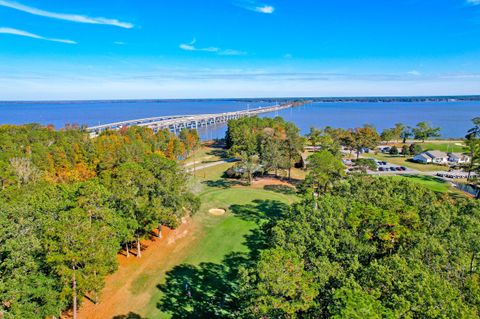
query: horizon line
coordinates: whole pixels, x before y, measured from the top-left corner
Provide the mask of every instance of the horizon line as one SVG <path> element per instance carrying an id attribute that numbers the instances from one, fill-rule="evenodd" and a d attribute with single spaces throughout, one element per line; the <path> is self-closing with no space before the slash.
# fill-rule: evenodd
<path id="1" fill-rule="evenodd" d="M 140 98 L 124 99 L 62 99 L 54 100 L 56 99 L 22 100 L 0 100 L 0 103 L 16 103 L 20 104 L 29 103 L 72 103 L 95 102 L 143 102 L 192 101 L 202 101 L 215 100 L 219 101 L 223 100 L 228 101 L 253 100 L 281 100 L 304 99 L 386 99 L 404 99 L 408 98 L 413 99 L 420 99 L 418 98 L 426 99 L 430 98 L 431 99 L 435 98 L 442 99 L 469 98 L 475 100 L 480 100 L 480 93 L 476 94 L 444 95 L 379 95 L 357 96 L 353 95 L 337 96 L 290 96 L 276 97 L 272 96 L 256 97 L 233 97 L 211 98 L 150 98 L 144 99 Z"/>

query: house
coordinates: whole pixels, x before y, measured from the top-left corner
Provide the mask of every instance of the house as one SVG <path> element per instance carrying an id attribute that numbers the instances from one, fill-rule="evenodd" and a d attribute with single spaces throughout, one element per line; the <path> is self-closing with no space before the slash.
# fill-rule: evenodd
<path id="1" fill-rule="evenodd" d="M 461 164 L 470 162 L 470 157 L 466 155 L 459 153 L 447 153 L 439 151 L 427 151 L 422 153 L 415 156 L 413 160 L 417 162 L 427 164 L 427 163 L 440 164 Z"/>
<path id="2" fill-rule="evenodd" d="M 414 156 L 413 160 L 417 162 L 427 164 L 427 163 L 442 164 L 448 164 L 449 160 L 449 157 L 447 153 L 439 151 L 427 151 Z"/>
<path id="3" fill-rule="evenodd" d="M 420 163 L 427 164 L 432 162 L 432 158 L 425 153 L 421 153 L 419 154 L 418 154 L 413 157 L 413 161 Z"/>
<path id="4" fill-rule="evenodd" d="M 467 155 L 459 153 L 450 153 L 448 154 L 449 158 L 448 159 L 449 163 L 454 164 L 460 164 L 469 163 L 470 161 L 470 157 Z"/>

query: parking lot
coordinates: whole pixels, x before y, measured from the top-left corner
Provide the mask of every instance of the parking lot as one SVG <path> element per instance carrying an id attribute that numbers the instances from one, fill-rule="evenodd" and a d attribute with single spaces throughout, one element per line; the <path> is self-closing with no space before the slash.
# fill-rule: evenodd
<path id="1" fill-rule="evenodd" d="M 377 168 L 377 172 L 380 173 L 411 173 L 414 171 L 404 166 L 402 166 L 394 165 L 384 161 L 377 161 L 376 159 Z"/>

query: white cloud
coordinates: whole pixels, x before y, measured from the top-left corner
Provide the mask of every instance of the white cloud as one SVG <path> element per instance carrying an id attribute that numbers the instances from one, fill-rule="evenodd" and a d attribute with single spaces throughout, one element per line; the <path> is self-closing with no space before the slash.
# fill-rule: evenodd
<path id="1" fill-rule="evenodd" d="M 270 14 L 274 13 L 275 9 L 276 8 L 272 6 L 267 4 L 261 3 L 255 0 L 237 0 L 234 4 L 242 8 L 252 11 L 265 14 Z"/>
<path id="2" fill-rule="evenodd" d="M 120 41 L 116 41 L 112 43 L 115 43 L 113 44 L 120 45 L 124 45 L 127 43 Z"/>
<path id="3" fill-rule="evenodd" d="M 40 16 L 56 19 L 80 23 L 95 24 L 109 25 L 129 29 L 134 27 L 134 25 L 130 23 L 118 21 L 119 20 L 100 17 L 91 17 L 83 15 L 75 14 L 68 14 L 52 12 L 28 6 L 15 2 L 7 0 L 0 0 L 0 6 L 2 6 L 10 8 L 35 15 Z"/>
<path id="4" fill-rule="evenodd" d="M 63 39 L 49 38 L 45 37 L 25 31 L 12 28 L 2 27 L 0 27 L 0 34 L 7 34 L 21 36 L 37 39 L 55 42 L 70 44 L 77 44 L 77 42 L 70 40 Z"/>
<path id="5" fill-rule="evenodd" d="M 407 74 L 415 76 L 419 76 L 423 74 L 417 70 L 410 70 L 412 71 L 408 71 Z"/>
<path id="6" fill-rule="evenodd" d="M 216 47 L 210 47 L 200 48 L 195 46 L 196 40 L 197 39 L 193 39 L 190 43 L 186 43 L 182 44 L 179 45 L 179 48 L 185 51 L 190 51 L 205 52 L 216 53 L 217 55 L 230 56 L 234 56 L 245 55 L 248 53 L 246 52 L 237 50 L 229 49 L 223 49 Z"/>
<path id="7" fill-rule="evenodd" d="M 274 12 L 275 8 L 272 6 L 267 5 L 263 5 L 255 8 L 255 11 L 262 13 L 268 14 L 272 14 Z"/>
<path id="8" fill-rule="evenodd" d="M 480 0 L 466 0 L 467 4 L 474 5 L 480 5 Z"/>

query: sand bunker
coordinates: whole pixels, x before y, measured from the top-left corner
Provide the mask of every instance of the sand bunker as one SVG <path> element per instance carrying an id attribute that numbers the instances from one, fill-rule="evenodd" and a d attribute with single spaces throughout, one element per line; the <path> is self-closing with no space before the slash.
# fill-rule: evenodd
<path id="1" fill-rule="evenodd" d="M 226 213 L 225 209 L 222 209 L 214 208 L 209 210 L 209 213 L 216 216 L 220 216 L 225 214 Z"/>

